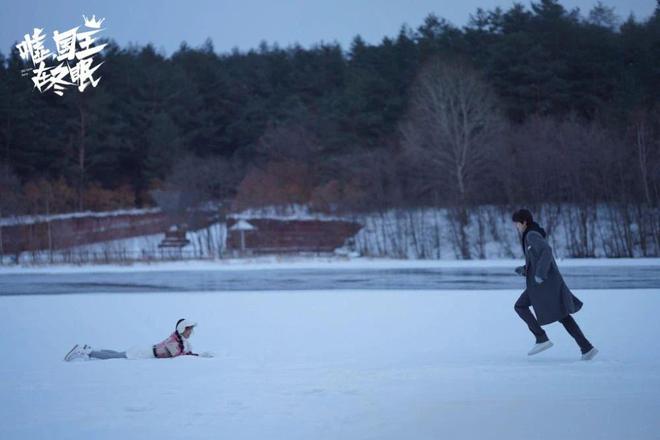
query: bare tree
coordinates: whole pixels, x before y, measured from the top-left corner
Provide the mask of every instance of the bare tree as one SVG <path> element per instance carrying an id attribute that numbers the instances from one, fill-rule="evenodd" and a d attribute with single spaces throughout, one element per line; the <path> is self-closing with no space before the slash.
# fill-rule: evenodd
<path id="1" fill-rule="evenodd" d="M 474 69 L 464 62 L 448 61 L 439 57 L 432 57 L 421 69 L 412 87 L 408 112 L 400 125 L 402 145 L 409 159 L 414 165 L 418 191 L 436 193 L 450 203 L 452 208 L 450 219 L 457 223 L 453 235 L 462 258 L 470 258 L 470 249 L 466 231 L 470 217 L 466 211 L 471 197 L 477 190 L 481 178 L 488 169 L 490 161 L 493 157 L 494 136 L 502 126 L 495 96 L 490 87 Z"/>
<path id="2" fill-rule="evenodd" d="M 240 174 L 235 164 L 221 157 L 201 158 L 192 155 L 180 158 L 176 161 L 170 174 L 166 179 L 162 188 L 151 191 L 151 195 L 163 212 L 167 214 L 173 223 L 181 225 L 185 223 L 190 224 L 197 208 L 202 208 L 206 205 L 219 207 L 224 210 L 223 203 L 233 196 L 240 177 Z"/>
<path id="3" fill-rule="evenodd" d="M 660 118 L 653 118 L 654 114 L 646 114 L 642 112 L 638 112 L 633 121 L 634 142 L 636 149 L 640 183 L 643 193 L 643 201 L 637 201 L 639 240 L 643 256 L 653 255 L 651 247 L 655 247 L 656 254 L 660 248 L 660 232 L 657 227 L 658 223 L 658 201 L 653 190 L 653 175 L 649 172 L 654 168 L 653 163 L 657 161 L 659 146 L 658 141 L 653 139 L 653 132 L 651 128 L 656 126 Z M 647 229 L 653 243 L 648 243 L 647 236 Z"/>

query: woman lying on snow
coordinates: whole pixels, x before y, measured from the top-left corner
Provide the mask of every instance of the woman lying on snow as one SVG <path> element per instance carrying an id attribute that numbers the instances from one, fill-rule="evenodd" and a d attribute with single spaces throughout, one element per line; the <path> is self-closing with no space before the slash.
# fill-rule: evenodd
<path id="1" fill-rule="evenodd" d="M 71 349 L 64 359 L 64 361 L 98 359 L 135 358 L 168 358 L 186 355 L 208 357 L 212 357 L 211 353 L 206 352 L 198 354 L 192 352 L 192 348 L 190 344 L 189 339 L 197 323 L 184 319 L 179 319 L 176 324 L 174 332 L 167 338 L 150 349 L 141 353 L 132 353 L 127 356 L 127 351 L 120 352 L 112 350 L 95 350 L 91 347 L 87 345 L 81 346 L 77 344 Z"/>

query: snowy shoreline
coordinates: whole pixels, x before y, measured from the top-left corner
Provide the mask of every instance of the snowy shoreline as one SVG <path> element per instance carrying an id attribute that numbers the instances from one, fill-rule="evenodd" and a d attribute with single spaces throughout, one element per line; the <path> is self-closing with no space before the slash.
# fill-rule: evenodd
<path id="1" fill-rule="evenodd" d="M 278 257 L 270 256 L 239 259 L 227 259 L 207 261 L 187 261 L 144 263 L 136 263 L 128 265 L 109 264 L 105 265 L 42 265 L 0 266 L 0 275 L 10 274 L 49 273 L 73 273 L 92 272 L 97 273 L 120 272 L 182 271 L 223 271 L 246 270 L 299 270 L 304 269 L 325 270 L 352 270 L 420 269 L 449 268 L 512 267 L 523 264 L 523 259 L 459 260 L 409 260 L 366 258 L 330 258 Z M 660 258 L 569 258 L 556 260 L 560 267 L 590 267 L 633 266 L 660 267 Z"/>

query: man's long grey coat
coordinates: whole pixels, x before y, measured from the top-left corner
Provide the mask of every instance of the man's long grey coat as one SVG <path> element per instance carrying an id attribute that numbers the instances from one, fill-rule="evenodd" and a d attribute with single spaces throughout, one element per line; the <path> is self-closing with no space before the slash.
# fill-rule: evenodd
<path id="1" fill-rule="evenodd" d="M 565 283 L 559 271 L 552 253 L 552 248 L 538 231 L 532 230 L 526 234 L 524 246 L 525 250 L 526 263 L 525 270 L 527 291 L 537 319 L 540 325 L 545 325 L 559 320 L 580 310 L 583 304 L 578 298 L 574 296 Z M 536 282 L 535 277 L 542 279 L 541 283 Z"/>

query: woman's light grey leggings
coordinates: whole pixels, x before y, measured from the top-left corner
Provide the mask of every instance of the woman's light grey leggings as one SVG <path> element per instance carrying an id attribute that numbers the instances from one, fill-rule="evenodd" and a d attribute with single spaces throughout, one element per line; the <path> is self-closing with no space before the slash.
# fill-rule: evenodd
<path id="1" fill-rule="evenodd" d="M 125 351 L 121 352 L 116 351 L 112 350 L 107 350 L 96 350 L 89 353 L 89 358 L 104 359 L 127 358 Z"/>

